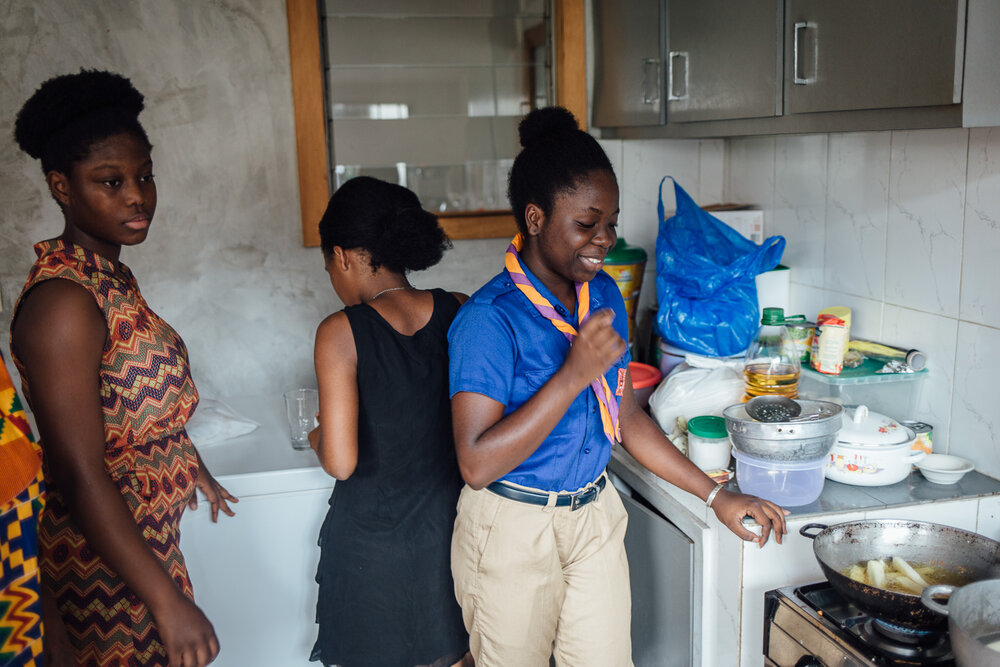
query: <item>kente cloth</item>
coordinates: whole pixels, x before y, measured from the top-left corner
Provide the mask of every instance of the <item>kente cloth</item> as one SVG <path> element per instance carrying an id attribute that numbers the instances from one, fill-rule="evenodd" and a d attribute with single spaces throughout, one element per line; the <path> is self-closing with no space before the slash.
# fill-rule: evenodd
<path id="1" fill-rule="evenodd" d="M 179 523 L 185 506 L 194 491 L 199 469 L 197 455 L 184 427 L 196 407 L 198 396 L 190 372 L 186 347 L 177 333 L 147 306 L 132 272 L 123 263 L 117 265 L 86 248 L 53 239 L 34 246 L 38 258 L 31 270 L 17 305 L 34 286 L 49 279 L 66 279 L 89 291 L 106 320 L 107 338 L 102 355 L 98 381 L 105 435 L 105 468 L 133 516 L 144 540 L 184 595 L 193 598 L 192 586 L 179 545 Z M 104 560 L 92 550 L 72 518 L 58 487 L 51 483 L 39 531 L 41 570 L 54 594 L 79 665 L 168 665 L 167 657 L 152 616 L 145 604 Z M 15 356 L 26 401 L 31 405 L 31 390 L 19 360 Z"/>
<path id="2" fill-rule="evenodd" d="M 0 356 L 0 665 L 7 667 L 41 667 L 42 631 L 37 524 L 45 502 L 41 463 L 41 450 L 34 441 L 26 415 L 2 358 Z"/>
<path id="3" fill-rule="evenodd" d="M 523 234 L 517 233 L 505 253 L 505 267 L 515 286 L 525 295 L 538 311 L 572 342 L 578 334 L 577 329 L 564 319 L 551 304 L 534 286 L 525 274 L 521 264 L 519 252 L 523 245 Z M 621 441 L 619 422 L 619 404 L 603 374 L 590 383 L 600 405 L 602 423 L 605 434 L 613 445 Z M 577 298 L 577 320 L 581 326 L 590 317 L 590 300 L 589 283 L 576 282 L 575 287 Z"/>

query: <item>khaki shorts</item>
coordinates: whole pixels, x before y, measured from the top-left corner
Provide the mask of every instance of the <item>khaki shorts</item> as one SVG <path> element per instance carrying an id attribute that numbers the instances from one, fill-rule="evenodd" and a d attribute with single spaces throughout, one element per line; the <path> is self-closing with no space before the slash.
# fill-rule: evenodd
<path id="1" fill-rule="evenodd" d="M 452 546 L 452 567 L 456 591 L 477 667 L 548 667 L 551 655 L 561 667 L 631 667 L 630 628 L 631 604 L 628 567 L 624 545 L 627 515 L 617 492 L 609 481 L 597 499 L 574 511 L 566 507 L 545 507 L 508 499 L 485 489 L 476 491 L 466 485 L 460 496 Z"/>

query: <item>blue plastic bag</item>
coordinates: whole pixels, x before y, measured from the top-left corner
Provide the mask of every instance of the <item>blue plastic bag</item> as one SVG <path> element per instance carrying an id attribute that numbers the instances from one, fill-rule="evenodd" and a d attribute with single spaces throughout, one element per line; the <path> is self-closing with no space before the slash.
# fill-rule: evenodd
<path id="1" fill-rule="evenodd" d="M 779 236 L 768 237 L 759 247 L 718 219 L 703 211 L 674 180 L 676 213 L 665 221 L 661 187 L 668 176 L 660 182 L 658 210 L 660 224 L 656 244 L 656 282 L 659 307 L 655 324 L 657 334 L 668 343 L 685 350 L 709 356 L 728 356 L 740 353 L 748 347 L 759 326 L 759 310 L 755 279 L 758 274 L 773 269 L 780 261 L 786 240 Z"/>

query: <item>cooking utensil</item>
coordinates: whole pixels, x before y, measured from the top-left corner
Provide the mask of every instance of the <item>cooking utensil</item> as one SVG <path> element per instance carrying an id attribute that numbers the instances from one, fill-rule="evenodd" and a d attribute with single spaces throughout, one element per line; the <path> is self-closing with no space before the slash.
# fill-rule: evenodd
<path id="1" fill-rule="evenodd" d="M 958 667 L 1000 667 L 1000 653 L 987 645 L 1000 640 L 1000 579 L 991 579 L 971 583 L 959 588 L 948 585 L 929 586 L 922 592 L 921 601 L 928 608 L 947 617 L 951 644 Z M 932 597 L 951 594 L 947 606 L 938 603 Z"/>
<path id="2" fill-rule="evenodd" d="M 884 415 L 869 411 L 866 406 L 862 405 L 842 413 L 842 426 L 836 442 L 831 449 L 829 463 L 825 470 L 827 478 L 838 482 L 862 486 L 877 486 L 894 484 L 903 480 L 910 474 L 912 467 L 926 456 L 924 451 L 910 447 L 916 438 L 913 430 Z"/>
<path id="3" fill-rule="evenodd" d="M 813 461 L 828 454 L 836 439 L 841 426 L 840 414 L 842 410 L 840 405 L 825 401 L 794 399 L 800 408 L 800 415 L 792 420 L 780 422 L 764 422 L 753 419 L 746 411 L 746 404 L 742 403 L 729 406 L 723 411 L 728 431 L 736 449 L 758 460 L 781 461 Z"/>
<path id="4" fill-rule="evenodd" d="M 959 572 L 971 581 L 1000 577 L 1000 543 L 969 531 L 931 523 L 889 519 L 877 519 L 841 523 L 831 526 L 812 522 L 800 528 L 799 533 L 813 540 L 814 554 L 831 586 L 865 612 L 884 621 L 915 629 L 937 629 L 946 626 L 946 618 L 930 610 L 922 604 L 920 596 L 877 588 L 853 580 L 841 573 L 845 568 L 858 562 L 897 556 L 907 561 L 930 564 Z"/>
<path id="5" fill-rule="evenodd" d="M 763 422 L 777 422 L 786 421 L 801 414 L 801 406 L 789 397 L 776 395 L 765 395 L 752 398 L 746 402 L 745 408 L 748 415 L 753 419 Z"/>

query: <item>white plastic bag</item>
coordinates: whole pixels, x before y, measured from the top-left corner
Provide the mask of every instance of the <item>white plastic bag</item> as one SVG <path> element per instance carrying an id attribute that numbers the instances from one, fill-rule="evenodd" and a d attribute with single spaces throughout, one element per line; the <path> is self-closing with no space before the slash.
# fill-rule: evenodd
<path id="1" fill-rule="evenodd" d="M 742 360 L 729 360 L 689 355 L 686 360 L 687 368 L 677 368 L 654 390 L 649 400 L 651 415 L 663 431 L 684 450 L 682 434 L 686 433 L 686 423 L 690 418 L 703 415 L 721 416 L 724 409 L 741 401 L 745 390 L 745 382 L 742 371 Z M 682 423 L 678 427 L 679 417 Z"/>

